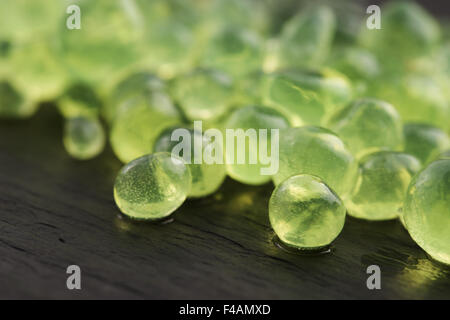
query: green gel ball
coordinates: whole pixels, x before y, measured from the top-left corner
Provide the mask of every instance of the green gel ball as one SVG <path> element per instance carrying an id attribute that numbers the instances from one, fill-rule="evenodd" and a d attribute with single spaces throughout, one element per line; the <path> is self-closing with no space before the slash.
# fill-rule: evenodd
<path id="1" fill-rule="evenodd" d="M 405 146 L 404 151 L 417 157 L 424 165 L 436 158 L 440 153 L 450 148 L 450 138 L 445 132 L 433 126 L 421 123 L 408 123 L 404 125 Z"/>
<path id="2" fill-rule="evenodd" d="M 125 102 L 125 107 L 120 116 L 114 121 L 110 135 L 110 140 L 113 151 L 120 160 L 125 163 L 144 155 L 152 152 L 155 141 L 159 135 L 165 128 L 178 124 L 181 120 L 178 112 L 173 105 L 155 104 L 145 95 L 141 95 L 130 99 Z"/>
<path id="3" fill-rule="evenodd" d="M 273 180 L 276 185 L 280 184 L 284 180 L 293 175 L 300 174 L 312 174 L 321 178 L 344 199 L 350 194 L 357 176 L 357 163 L 354 158 L 341 139 L 335 134 L 327 129 L 311 126 L 300 127 L 285 129 L 280 131 L 279 169 L 277 174 L 273 175 Z"/>
<path id="4" fill-rule="evenodd" d="M 271 225 L 280 240 L 289 246 L 304 249 L 311 249 L 323 247 L 329 245 L 339 234 L 343 228 L 346 214 L 346 210 L 339 196 L 320 179 L 314 176 L 304 174 L 290 177 L 278 185 L 271 196 L 269 204 L 269 216 Z"/>
<path id="5" fill-rule="evenodd" d="M 147 155 L 134 160 L 124 166 L 120 171 L 115 181 L 114 188 L 114 197 L 116 204 L 122 213 L 134 219 L 149 220 L 155 220 L 165 218 L 181 206 L 190 190 L 191 178 L 189 170 L 182 159 L 173 156 L 169 153 L 163 152 Z"/>
<path id="6" fill-rule="evenodd" d="M 89 86 L 85 84 L 81 83 L 75 83 L 68 87 L 62 95 L 58 100 L 58 107 L 61 113 L 65 118 L 86 117 L 96 117 L 99 113 L 102 106 L 102 103 L 96 92 Z"/>
<path id="7" fill-rule="evenodd" d="M 245 144 L 245 150 L 238 147 L 240 138 L 233 136 L 234 148 L 228 146 L 229 140 L 227 134 L 226 159 L 226 166 L 228 175 L 234 179 L 243 183 L 253 185 L 258 185 L 263 184 L 271 180 L 271 176 L 270 172 L 261 172 L 266 171 L 271 167 L 276 171 L 276 166 L 279 160 L 278 153 L 279 132 L 272 136 L 272 129 L 278 130 L 279 129 L 289 128 L 289 121 L 279 112 L 270 108 L 259 106 L 248 106 L 236 110 L 230 115 L 224 125 L 224 130 L 231 129 L 237 134 L 239 129 L 242 129 L 242 140 Z M 272 145 L 276 148 L 272 154 Z M 265 134 L 261 135 L 262 130 Z"/>
<path id="8" fill-rule="evenodd" d="M 446 264 L 450 264 L 450 163 L 450 159 L 442 159 L 430 163 L 427 167 L 414 177 L 409 186 L 405 202 L 404 219 L 407 229 L 414 240 L 421 247 L 434 259 Z"/>
<path id="9" fill-rule="evenodd" d="M 66 4 L 79 6 L 81 14 L 81 29 L 69 29 L 65 23 L 60 23 L 60 34 L 59 38 L 60 54 L 66 65 L 74 75 L 82 80 L 95 85 L 101 85 L 117 73 L 139 62 L 142 57 L 142 53 L 144 25 L 144 19 L 137 8 L 134 0 L 113 1 L 107 0 L 98 0 L 94 1 L 86 0 L 77 1 L 71 0 Z M 68 17 L 65 11 L 61 18 L 66 21 Z"/>
<path id="10" fill-rule="evenodd" d="M 352 89 L 350 83 L 346 77 L 338 73 L 329 70 L 313 71 L 290 70 L 267 75 L 263 81 L 262 86 L 262 100 L 263 104 L 276 109 L 285 114 L 293 126 L 298 126 L 306 124 L 318 125 L 322 123 L 327 115 L 350 101 L 352 97 Z"/>
<path id="11" fill-rule="evenodd" d="M 156 141 L 154 147 L 154 152 L 174 152 L 174 148 L 181 143 L 186 143 L 186 149 L 183 149 L 178 156 L 184 160 L 190 170 L 192 180 L 191 185 L 191 189 L 188 195 L 190 197 L 203 197 L 211 194 L 217 191 L 222 184 L 226 176 L 226 172 L 224 162 L 222 141 L 214 140 L 210 137 L 196 130 L 179 127 L 172 127 L 163 131 Z M 204 156 L 205 154 L 214 156 L 217 151 L 217 161 L 213 163 L 208 163 Z M 182 138 L 178 137 L 176 133 L 182 134 Z M 174 137 L 175 141 L 172 141 L 172 134 L 175 133 Z"/>
<path id="12" fill-rule="evenodd" d="M 11 83 L 7 81 L 0 81 L 0 118 L 25 118 L 33 114 L 36 108 L 35 104 L 25 102 L 23 97 L 21 93 L 17 91 L 15 87 Z"/>
<path id="13" fill-rule="evenodd" d="M 195 70 L 193 72 L 175 79 L 171 88 L 172 95 L 183 111 L 189 120 L 211 120 L 216 119 L 227 112 L 233 100 L 234 90 L 232 80 L 224 73 L 212 70 Z"/>
<path id="14" fill-rule="evenodd" d="M 161 109 L 173 110 L 174 108 L 173 104 L 165 89 L 167 89 L 164 82 L 160 78 L 149 72 L 138 72 L 127 76 L 119 81 L 110 92 L 108 99 L 102 110 L 102 114 L 109 123 L 112 124 L 116 118 L 120 118 L 121 114 L 129 107 L 129 101 L 134 98 L 141 96 L 147 97 L 152 105 L 157 106 Z"/>
<path id="15" fill-rule="evenodd" d="M 388 103 L 377 99 L 364 98 L 354 101 L 334 114 L 328 122 L 327 127 L 336 133 L 346 144 L 351 152 L 358 158 L 364 154 L 384 149 L 389 150 L 396 150 L 401 148 L 403 143 L 403 129 L 401 119 L 394 107 Z"/>
<path id="16" fill-rule="evenodd" d="M 360 174 L 351 198 L 346 204 L 349 214 L 358 218 L 370 220 L 383 220 L 394 219 L 400 216 L 407 188 L 412 178 L 421 168 L 421 164 L 419 160 L 413 156 L 403 153 L 388 151 L 380 151 L 368 155 L 361 159 L 360 166 Z"/>
<path id="17" fill-rule="evenodd" d="M 252 31 L 229 26 L 220 30 L 216 34 L 212 36 L 212 40 L 209 42 L 202 59 L 202 66 L 214 69 L 222 70 L 232 75 L 239 76 L 261 69 L 263 60 L 262 45 L 262 41 L 257 34 Z"/>
<path id="18" fill-rule="evenodd" d="M 90 159 L 98 155 L 103 151 L 105 144 L 105 134 L 102 126 L 96 118 L 88 118 L 78 117 L 76 118 L 71 118 L 66 120 L 64 128 L 63 143 L 66 150 L 71 157 L 81 160 L 85 160 Z"/>
<path id="19" fill-rule="evenodd" d="M 311 67 L 320 65 L 324 60 L 328 54 L 334 36 L 336 25 L 335 16 L 330 8 L 323 6 L 316 6 L 295 16 L 285 23 L 281 32 L 280 38 L 278 60 L 278 65 L 282 67 L 303 66 Z"/>

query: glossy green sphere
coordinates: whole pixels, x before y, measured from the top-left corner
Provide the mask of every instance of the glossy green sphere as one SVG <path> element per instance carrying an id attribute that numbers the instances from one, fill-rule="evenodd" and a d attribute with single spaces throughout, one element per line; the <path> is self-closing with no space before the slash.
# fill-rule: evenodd
<path id="1" fill-rule="evenodd" d="M 271 225 L 277 235 L 282 242 L 290 246 L 302 249 L 311 249 L 323 247 L 329 245 L 339 234 L 343 228 L 345 222 L 346 210 L 339 196 L 320 179 L 314 176 L 305 174 L 291 177 L 279 184 L 273 192 L 270 199 L 269 206 L 269 217 Z"/>
<path id="2" fill-rule="evenodd" d="M 66 120 L 64 128 L 63 142 L 66 150 L 71 157 L 81 160 L 85 160 L 90 159 L 98 155 L 103 151 L 105 144 L 105 134 L 102 126 L 96 118 L 88 118 L 78 117 L 76 118 L 70 118 Z"/>
<path id="3" fill-rule="evenodd" d="M 222 72 L 211 70 L 196 70 L 191 73 L 177 78 L 173 81 L 171 88 L 172 95 L 174 99 L 179 105 L 189 120 L 211 120 L 216 119 L 227 112 L 233 100 L 233 96 L 234 92 L 231 78 Z"/>
<path id="4" fill-rule="evenodd" d="M 280 184 L 284 180 L 293 175 L 300 174 L 310 174 L 318 176 L 344 199 L 350 194 L 356 180 L 357 172 L 357 162 L 342 140 L 335 134 L 327 129 L 311 126 L 305 126 L 280 130 L 279 169 L 277 173 L 273 176 L 273 180 L 276 185 Z"/>
<path id="5" fill-rule="evenodd" d="M 388 151 L 381 151 L 367 155 L 361 159 L 360 166 L 360 174 L 350 200 L 346 202 L 347 209 L 349 214 L 358 218 L 370 220 L 383 220 L 394 219 L 400 216 L 407 188 L 413 176 L 421 169 L 421 165 L 420 161 L 411 155 L 403 153 Z"/>
<path id="6" fill-rule="evenodd" d="M 81 83 L 75 83 L 68 87 L 58 100 L 58 107 L 61 113 L 65 118 L 86 117 L 94 117 L 98 116 L 102 107 L 102 103 L 96 92 L 89 86 L 85 84 Z"/>
<path id="7" fill-rule="evenodd" d="M 172 127 L 163 131 L 156 141 L 154 147 L 154 152 L 175 152 L 175 147 L 181 143 L 186 143 L 186 150 L 182 150 L 176 155 L 184 160 L 190 170 L 192 180 L 191 185 L 191 189 L 188 195 L 190 197 L 203 197 L 211 194 L 217 191 L 222 184 L 226 176 L 226 171 L 224 162 L 222 141 L 216 141 L 206 135 L 196 130 L 179 127 Z M 219 153 L 218 162 L 208 163 L 204 155 L 213 150 Z"/>
<path id="8" fill-rule="evenodd" d="M 450 159 L 442 159 L 431 163 L 412 180 L 407 193 L 404 212 L 404 219 L 407 229 L 414 240 L 420 246 L 433 258 L 445 264 L 450 264 L 450 163 Z"/>
<path id="9" fill-rule="evenodd" d="M 290 70 L 288 71 L 278 72 L 265 76 L 262 85 L 262 103 L 278 110 L 286 115 L 293 126 L 306 125 L 319 125 L 325 120 L 325 116 L 330 114 L 350 101 L 353 93 L 351 85 L 346 77 L 333 71 L 327 70 L 317 72 L 311 71 Z"/>
<path id="10" fill-rule="evenodd" d="M 110 137 L 111 145 L 115 154 L 122 162 L 126 163 L 141 156 L 152 152 L 155 141 L 161 132 L 166 128 L 170 126 L 177 125 L 181 121 L 177 110 L 171 105 L 171 109 L 166 105 L 156 105 L 144 95 L 127 100 L 125 103 L 126 107 L 121 113 L 119 117 L 115 120 L 111 130 Z"/>
<path id="11" fill-rule="evenodd" d="M 130 162 L 121 169 L 115 181 L 114 188 L 114 198 L 117 205 L 122 213 L 134 219 L 151 220 L 155 220 L 164 218 L 168 216 L 183 204 L 190 189 L 191 179 L 189 170 L 182 159 L 174 157 L 169 153 L 162 152 L 143 156 Z"/>
<path id="12" fill-rule="evenodd" d="M 259 106 L 247 106 L 234 111 L 225 122 L 224 126 L 224 130 L 232 129 L 237 136 L 239 128 L 243 131 L 240 137 L 232 136 L 234 148 L 227 144 L 230 142 L 227 135 L 226 158 L 226 166 L 228 175 L 236 180 L 246 184 L 257 185 L 265 183 L 271 180 L 271 176 L 270 172 L 266 172 L 271 166 L 275 169 L 279 160 L 278 152 L 279 144 L 280 129 L 289 128 L 289 121 L 279 112 L 271 108 Z M 239 142 L 242 138 L 245 144 L 244 148 L 239 147 Z M 272 134 L 273 128 L 276 133 Z M 277 150 L 272 150 L 273 146 Z"/>
<path id="13" fill-rule="evenodd" d="M 399 150 L 403 144 L 403 129 L 401 119 L 394 107 L 388 103 L 377 99 L 363 98 L 354 101 L 334 114 L 328 122 L 327 127 L 339 135 L 339 136 L 347 145 L 350 151 L 358 158 L 364 154 L 380 150 Z"/>
<path id="14" fill-rule="evenodd" d="M 450 148 L 450 137 L 442 130 L 433 126 L 421 123 L 408 123 L 404 125 L 405 146 L 404 151 L 413 155 L 420 159 L 424 165 L 433 160 L 442 152 Z"/>

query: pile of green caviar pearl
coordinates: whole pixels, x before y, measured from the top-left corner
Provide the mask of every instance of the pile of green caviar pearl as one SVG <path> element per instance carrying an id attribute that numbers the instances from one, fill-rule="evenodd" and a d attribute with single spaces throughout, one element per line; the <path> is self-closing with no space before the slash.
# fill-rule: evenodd
<path id="1" fill-rule="evenodd" d="M 61 115 L 61 146 L 73 160 L 88 161 L 110 148 L 122 166 L 114 185 L 114 198 L 120 213 L 133 219 L 154 221 L 167 218 L 177 211 L 183 215 L 183 204 L 189 206 L 193 198 L 224 199 L 219 193 L 224 183 L 263 185 L 272 190 L 267 214 L 274 232 L 286 246 L 302 249 L 315 249 L 330 245 L 343 229 L 346 215 L 365 220 L 401 220 L 413 239 L 434 259 L 450 264 L 449 214 L 450 104 L 450 40 L 447 19 L 435 17 L 412 1 L 389 1 L 381 7 L 381 29 L 371 29 L 363 2 L 348 0 L 335 1 L 245 0 L 75 0 L 50 2 L 46 0 L 2 0 L 0 4 L 0 118 L 9 121 L 33 117 L 43 103 Z"/>

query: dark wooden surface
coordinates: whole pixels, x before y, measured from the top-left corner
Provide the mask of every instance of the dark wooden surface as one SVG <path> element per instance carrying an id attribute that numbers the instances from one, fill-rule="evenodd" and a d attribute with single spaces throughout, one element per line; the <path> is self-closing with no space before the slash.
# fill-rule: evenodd
<path id="1" fill-rule="evenodd" d="M 349 218 L 341 235 L 333 245 L 331 253 L 317 256 L 299 256 L 279 249 L 272 242 L 273 234 L 268 223 L 267 204 L 273 186 L 249 187 L 227 180 L 220 192 L 211 197 L 186 203 L 174 216 L 175 221 L 168 224 L 133 223 L 121 218 L 112 198 L 112 188 L 115 175 L 121 166 L 109 149 L 95 160 L 84 162 L 72 160 L 63 150 L 61 139 L 61 122 L 58 115 L 48 105 L 29 121 L 0 121 L 0 298 L 160 298 L 201 299 L 262 298 L 276 299 L 325 298 L 450 298 L 450 269 L 430 261 L 422 250 L 418 248 L 398 222 L 369 223 Z M 82 272 L 82 288 L 79 292 L 66 290 L 66 267 L 72 264 L 80 265 Z M 382 290 L 371 291 L 366 288 L 366 267 L 375 263 L 381 267 Z"/>

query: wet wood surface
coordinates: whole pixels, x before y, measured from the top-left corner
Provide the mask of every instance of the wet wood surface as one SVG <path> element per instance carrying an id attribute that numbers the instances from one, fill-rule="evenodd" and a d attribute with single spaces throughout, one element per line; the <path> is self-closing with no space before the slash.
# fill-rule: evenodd
<path id="1" fill-rule="evenodd" d="M 268 218 L 267 205 L 273 186 L 249 187 L 228 179 L 219 192 L 211 197 L 186 202 L 175 214 L 173 222 L 164 224 L 135 223 L 121 217 L 112 197 L 112 189 L 115 176 L 122 165 L 108 149 L 96 159 L 85 162 L 73 160 L 65 152 L 62 146 L 62 125 L 59 117 L 50 106 L 45 106 L 32 119 L 20 121 L 0 121 L 0 298 L 112 298 L 205 299 L 320 299 L 335 298 L 342 299 L 411 298 L 450 299 L 450 269 L 429 260 L 426 255 L 410 238 L 398 221 L 371 223 L 349 218 L 342 233 L 332 246 L 331 253 L 312 256 L 297 255 L 283 250 L 274 245 Z M 68 290 L 66 286 L 66 267 L 74 264 L 81 267 L 81 290 Z M 378 265 L 381 270 L 381 290 L 368 290 L 366 269 L 370 265 Z"/>

